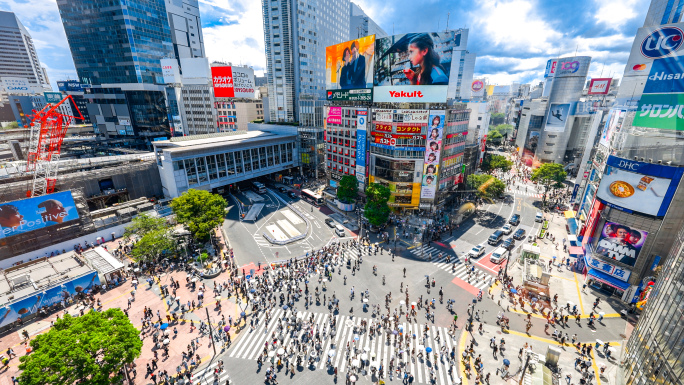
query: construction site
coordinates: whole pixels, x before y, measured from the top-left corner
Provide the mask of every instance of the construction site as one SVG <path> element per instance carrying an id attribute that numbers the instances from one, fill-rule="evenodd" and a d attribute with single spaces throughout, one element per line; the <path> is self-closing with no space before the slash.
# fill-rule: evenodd
<path id="1" fill-rule="evenodd" d="M 98 141 L 86 128 L 70 126 L 71 120 L 79 117 L 65 117 L 55 112 L 55 106 L 48 105 L 43 111 L 35 112 L 34 124 L 29 128 L 0 133 L 0 154 L 3 160 L 0 170 L 0 204 L 59 192 L 70 191 L 79 215 L 78 219 L 5 238 L 0 238 L 0 262 L 53 247 L 53 251 L 44 253 L 61 252 L 66 241 L 93 234 L 110 234 L 109 229 L 118 236 L 124 225 L 140 212 L 148 211 L 153 215 L 165 215 L 168 210 L 160 200 L 163 196 L 162 186 L 154 154 L 144 150 Z"/>

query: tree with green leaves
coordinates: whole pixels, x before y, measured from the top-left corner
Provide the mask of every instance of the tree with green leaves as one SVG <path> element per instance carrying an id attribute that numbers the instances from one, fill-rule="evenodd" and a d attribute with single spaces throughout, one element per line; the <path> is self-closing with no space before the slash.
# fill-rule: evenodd
<path id="1" fill-rule="evenodd" d="M 502 142 L 503 138 L 503 136 L 498 131 L 494 130 L 490 130 L 487 134 L 487 137 L 486 142 L 490 144 L 497 145 L 498 145 Z"/>
<path id="2" fill-rule="evenodd" d="M 513 166 L 513 162 L 500 155 L 494 155 L 487 153 L 483 159 L 480 167 L 483 172 L 491 173 L 493 171 L 498 169 L 504 172 L 509 172 Z"/>
<path id="3" fill-rule="evenodd" d="M 567 174 L 564 169 L 562 164 L 552 163 L 545 163 L 531 173 L 531 180 L 545 187 L 543 198 L 543 204 L 546 205 L 547 194 L 550 188 L 558 189 L 556 188 L 562 188 L 567 177 Z"/>
<path id="4" fill-rule="evenodd" d="M 113 308 L 103 312 L 91 311 L 80 317 L 73 317 L 67 314 L 62 319 L 57 319 L 49 332 L 37 336 L 29 343 L 34 352 L 20 358 L 20 368 L 19 382 L 24 385 L 69 384 L 87 384 L 98 385 L 119 384 L 123 382 L 122 368 L 140 356 L 143 343 L 139 337 L 139 330 L 134 327 L 126 315 L 118 308 Z"/>
<path id="5" fill-rule="evenodd" d="M 151 261 L 156 259 L 167 253 L 171 253 L 177 248 L 176 240 L 169 228 L 150 231 L 140 238 L 133 246 L 131 252 L 131 256 L 137 261 Z"/>
<path id="6" fill-rule="evenodd" d="M 346 175 L 341 178 L 338 184 L 337 191 L 337 197 L 341 202 L 349 204 L 355 202 L 357 198 L 358 194 L 358 181 L 355 176 L 351 175 Z"/>
<path id="7" fill-rule="evenodd" d="M 489 198 L 491 199 L 500 197 L 504 193 L 506 186 L 502 181 L 492 175 L 484 174 L 469 174 L 466 180 L 468 188 L 476 190 L 477 197 L 484 198 Z"/>
<path id="8" fill-rule="evenodd" d="M 148 233 L 154 231 L 165 229 L 169 227 L 167 224 L 166 219 L 151 217 L 145 213 L 141 213 L 133 219 L 130 225 L 125 228 L 124 234 L 124 238 L 131 238 L 134 236 L 141 238 Z"/>
<path id="9" fill-rule="evenodd" d="M 503 124 L 505 119 L 505 114 L 503 113 L 492 113 L 490 117 L 490 125 L 494 125 L 495 126 L 501 124 Z"/>
<path id="10" fill-rule="evenodd" d="M 371 225 L 380 226 L 387 222 L 390 213 L 390 209 L 387 203 L 390 197 L 390 190 L 386 187 L 377 183 L 370 183 L 366 189 L 367 202 L 364 208 L 364 215 Z"/>
<path id="11" fill-rule="evenodd" d="M 227 203 L 223 197 L 203 190 L 189 189 L 180 196 L 172 200 L 170 205 L 175 215 L 178 222 L 182 224 L 192 233 L 193 237 L 199 241 L 206 241 L 210 239 L 211 231 L 218 226 L 223 223 Z"/>
<path id="12" fill-rule="evenodd" d="M 494 130 L 498 131 L 499 133 L 503 135 L 505 134 L 509 136 L 509 138 L 514 129 L 514 126 L 510 124 L 499 124 L 494 127 Z"/>

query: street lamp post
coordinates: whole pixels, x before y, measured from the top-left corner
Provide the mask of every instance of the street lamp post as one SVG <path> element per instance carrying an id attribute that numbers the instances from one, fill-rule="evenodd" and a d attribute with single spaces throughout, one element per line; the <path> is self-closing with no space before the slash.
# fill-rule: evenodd
<path id="1" fill-rule="evenodd" d="M 473 304 L 471 309 L 468 322 L 467 328 L 472 334 L 472 326 L 475 310 L 475 306 L 477 302 L 477 299 L 473 298 L 472 301 Z"/>
<path id="2" fill-rule="evenodd" d="M 208 307 L 205 307 L 207 318 L 207 324 L 209 328 L 210 332 L 211 343 L 213 348 L 214 356 L 217 354 L 216 349 L 213 331 L 210 320 L 209 311 Z"/>

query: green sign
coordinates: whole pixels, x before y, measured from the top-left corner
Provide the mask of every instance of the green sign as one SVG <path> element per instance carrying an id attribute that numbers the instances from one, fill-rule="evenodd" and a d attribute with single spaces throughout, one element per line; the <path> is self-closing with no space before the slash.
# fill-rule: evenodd
<path id="1" fill-rule="evenodd" d="M 346 90 L 327 90 L 327 100 L 336 101 L 361 101 L 372 102 L 373 96 L 373 89 L 350 89 Z"/>
<path id="2" fill-rule="evenodd" d="M 633 121 L 633 126 L 638 127 L 642 127 L 684 131 L 684 94 L 644 94 L 641 98 L 638 109 Z"/>
<path id="3" fill-rule="evenodd" d="M 63 99 L 62 94 L 59 92 L 44 92 L 44 95 L 47 103 L 57 104 L 58 103 Z"/>
<path id="4" fill-rule="evenodd" d="M 466 166 L 464 163 L 462 166 L 462 173 L 465 174 L 466 170 Z"/>

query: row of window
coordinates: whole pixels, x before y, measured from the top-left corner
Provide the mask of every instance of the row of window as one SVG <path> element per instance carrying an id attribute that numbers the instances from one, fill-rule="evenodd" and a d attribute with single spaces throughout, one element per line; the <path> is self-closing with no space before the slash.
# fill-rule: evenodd
<path id="1" fill-rule="evenodd" d="M 375 146 L 371 146 L 371 153 L 375 154 L 394 158 L 413 159 L 424 158 L 424 151 L 409 151 L 398 149 L 391 149 L 383 148 Z"/>
<path id="2" fill-rule="evenodd" d="M 213 181 L 237 174 L 245 173 L 283 163 L 293 162 L 292 148 L 293 150 L 293 143 L 286 143 L 284 144 L 276 145 L 237 151 L 182 160 L 178 160 L 173 162 L 174 171 L 185 170 L 188 180 L 189 185 L 192 186 Z"/>
<path id="3" fill-rule="evenodd" d="M 327 165 L 328 169 L 349 175 L 351 170 L 352 175 L 355 174 L 355 168 L 353 167 L 346 167 L 340 164 L 336 164 L 331 162 L 327 162 Z"/>
<path id="4" fill-rule="evenodd" d="M 349 156 L 354 157 L 356 156 L 356 150 L 350 150 L 347 148 L 340 147 L 328 145 L 328 146 L 327 150 L 328 154 L 337 154 Z"/>
<path id="5" fill-rule="evenodd" d="M 340 156 L 332 154 L 328 154 L 327 159 L 330 161 L 346 165 L 351 165 L 349 166 L 355 167 L 355 158 L 351 158 L 345 157 L 341 155 Z"/>

